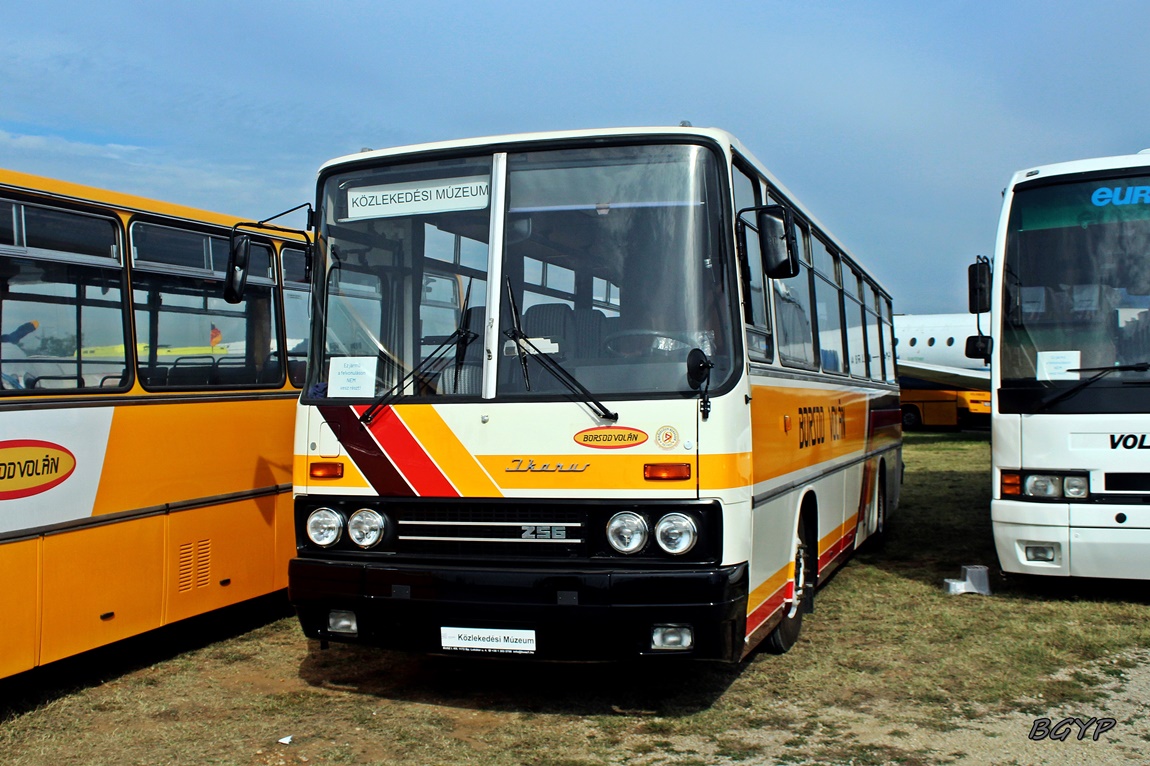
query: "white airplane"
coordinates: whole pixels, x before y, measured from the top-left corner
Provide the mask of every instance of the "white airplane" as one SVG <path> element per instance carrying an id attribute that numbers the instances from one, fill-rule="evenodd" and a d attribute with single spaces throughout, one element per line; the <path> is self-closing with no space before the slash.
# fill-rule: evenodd
<path id="1" fill-rule="evenodd" d="M 965 357 L 966 337 L 978 334 L 978 323 L 985 334 L 989 328 L 989 316 L 964 313 L 949 314 L 899 315 L 894 316 L 895 343 L 899 375 L 957 388 L 989 391 L 990 383 L 990 366 L 981 360 Z"/>

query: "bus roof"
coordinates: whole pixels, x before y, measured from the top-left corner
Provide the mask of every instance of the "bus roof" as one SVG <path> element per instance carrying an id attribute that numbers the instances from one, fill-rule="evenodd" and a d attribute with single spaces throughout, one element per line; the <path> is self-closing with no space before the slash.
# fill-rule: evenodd
<path id="1" fill-rule="evenodd" d="M 0 196 L 9 190 L 35 194 L 49 199 L 73 202 L 102 204 L 132 213 L 145 213 L 188 221 L 206 223 L 229 227 L 246 219 L 239 217 L 114 191 L 6 169 L 0 169 Z M 274 238 L 303 241 L 302 233 L 286 232 L 278 233 L 260 232 Z"/>
<path id="2" fill-rule="evenodd" d="M 1016 171 L 1011 180 L 1011 187 L 1020 182 L 1053 176 L 1142 167 L 1150 167 L 1150 149 L 1135 154 L 1090 158 L 1054 163 Z"/>
<path id="3" fill-rule="evenodd" d="M 768 170 L 734 135 L 720 128 L 684 126 L 648 126 L 519 133 L 441 141 L 364 151 L 331 159 L 320 167 L 319 175 L 341 166 L 418 154 L 470 150 L 497 151 L 506 146 L 600 138 L 656 137 L 701 138 L 715 142 L 726 151 L 731 151 L 752 164 L 808 221 L 832 239 L 850 262 L 862 268 L 858 260 L 798 199 L 795 195 Z M 891 293 L 865 268 L 872 283 L 889 299 Z"/>

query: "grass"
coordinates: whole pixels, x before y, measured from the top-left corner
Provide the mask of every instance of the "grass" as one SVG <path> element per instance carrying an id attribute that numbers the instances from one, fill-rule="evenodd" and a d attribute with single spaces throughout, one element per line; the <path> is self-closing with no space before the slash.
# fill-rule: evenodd
<path id="1" fill-rule="evenodd" d="M 1102 681 L 1121 677 L 1128 666 L 1117 660 L 1100 673 L 1081 672 L 1090 663 L 1150 643 L 1145 591 L 1139 584 L 1042 582 L 992 576 L 992 597 L 946 595 L 943 580 L 960 575 L 962 565 L 985 564 L 997 573 L 988 517 L 989 444 L 984 434 L 912 434 L 907 440 L 902 502 L 881 549 L 861 551 L 820 591 L 797 646 L 785 656 L 756 654 L 738 668 L 703 665 L 666 670 L 612 666 L 537 665 L 427 658 L 339 645 L 325 651 L 303 638 L 280 597 L 245 605 L 0 682 L 0 749 L 6 764 L 420 764 L 624 764 L 785 763 L 953 763 L 958 755 L 915 750 L 908 733 L 926 728 L 947 732 L 969 717 L 1095 701 Z M 863 746 L 844 720 L 848 715 L 868 715 L 888 734 L 883 747 Z"/>

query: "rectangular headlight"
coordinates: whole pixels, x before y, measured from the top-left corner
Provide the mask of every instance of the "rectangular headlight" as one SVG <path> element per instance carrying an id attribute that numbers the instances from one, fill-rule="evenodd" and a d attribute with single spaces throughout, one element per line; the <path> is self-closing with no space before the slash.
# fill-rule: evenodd
<path id="1" fill-rule="evenodd" d="M 1066 497 L 1071 498 L 1085 498 L 1089 496 L 1089 482 L 1088 477 L 1082 476 L 1065 476 L 1063 483 L 1063 491 Z"/>
<path id="2" fill-rule="evenodd" d="M 1024 483 L 1024 495 L 1031 497 L 1048 498 L 1058 498 L 1063 496 L 1063 481 L 1060 475 L 1032 474 L 1026 476 Z"/>

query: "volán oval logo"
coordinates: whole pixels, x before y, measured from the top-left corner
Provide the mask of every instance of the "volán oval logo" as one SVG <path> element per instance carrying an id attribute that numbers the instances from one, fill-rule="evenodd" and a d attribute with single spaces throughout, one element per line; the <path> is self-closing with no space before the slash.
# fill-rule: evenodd
<path id="1" fill-rule="evenodd" d="M 23 498 L 44 492 L 64 482 L 76 468 L 76 457 L 67 449 L 54 443 L 37 440 L 10 440 L 0 442 L 0 500 Z"/>
<path id="2" fill-rule="evenodd" d="M 575 442 L 583 446 L 601 449 L 618 449 L 632 447 L 642 444 L 648 440 L 648 436 L 645 432 L 633 428 L 614 426 L 604 426 L 587 429 L 579 432 L 573 437 Z"/>

